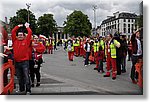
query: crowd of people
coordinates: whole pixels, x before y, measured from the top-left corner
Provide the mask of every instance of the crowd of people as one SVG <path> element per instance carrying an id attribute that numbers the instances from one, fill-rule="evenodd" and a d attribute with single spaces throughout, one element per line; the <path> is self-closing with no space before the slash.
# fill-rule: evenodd
<path id="1" fill-rule="evenodd" d="M 86 37 L 76 37 L 72 36 L 67 39 L 61 40 L 61 44 L 63 44 L 64 48 L 68 53 L 68 57 L 69 61 L 73 61 L 74 60 L 74 56 L 78 57 L 82 57 L 86 60 L 84 60 L 84 65 L 85 67 L 89 65 L 94 63 L 96 65 L 94 69 L 101 73 L 104 73 L 104 77 L 110 77 L 110 75 L 114 81 L 118 75 L 121 75 L 121 73 L 126 73 L 127 68 L 126 67 L 126 58 L 128 54 L 128 61 L 132 60 L 131 75 L 131 79 L 134 84 L 136 84 L 137 83 L 135 70 L 135 64 L 139 61 L 137 60 L 142 59 L 143 56 L 142 51 L 143 50 L 142 43 L 140 37 L 140 31 L 138 30 L 132 34 L 131 39 L 127 40 L 126 35 L 115 34 L 113 35 L 109 33 L 107 36 L 103 37 L 98 35 L 94 36 Z M 12 35 L 8 37 L 8 41 L 7 46 L 5 43 L 4 45 L 2 50 L 3 50 L 0 54 L 1 58 L 3 58 L 3 63 L 7 62 L 8 58 L 13 60 L 14 62 L 16 73 L 17 78 L 19 83 L 19 92 L 24 92 L 27 94 L 31 94 L 31 87 L 35 87 L 35 75 L 37 80 L 36 83 L 36 87 L 39 87 L 41 83 L 40 67 L 43 62 L 42 54 L 44 53 L 53 54 L 53 50 L 56 50 L 56 41 L 52 38 L 47 38 L 43 40 L 38 36 L 32 34 L 32 31 L 29 26 L 29 23 L 25 23 L 23 26 L 23 24 L 16 26 L 12 29 Z M 27 33 L 26 34 L 22 28 L 25 25 Z M 106 62 L 106 68 L 103 67 L 104 62 Z"/>
<path id="2" fill-rule="evenodd" d="M 68 57 L 69 61 L 73 61 L 75 55 L 77 57 L 81 56 L 85 58 L 84 63 L 84 65 L 85 67 L 91 64 L 91 63 L 95 63 L 96 65 L 94 69 L 101 73 L 105 73 L 104 76 L 105 77 L 110 77 L 112 71 L 112 79 L 115 80 L 117 76 L 117 75 L 121 75 L 121 73 L 126 73 L 127 68 L 126 67 L 126 59 L 128 54 L 128 61 L 132 60 L 131 76 L 130 76 L 133 83 L 136 84 L 137 82 L 137 78 L 135 72 L 135 64 L 138 63 L 138 60 L 143 58 L 142 50 L 143 50 L 140 34 L 140 30 L 137 30 L 132 34 L 131 39 L 129 37 L 127 40 L 126 35 L 116 34 L 114 34 L 114 36 L 111 34 L 106 35 L 108 36 L 103 37 L 98 35 L 89 37 L 70 37 L 66 40 L 63 41 L 64 45 L 64 49 L 68 51 Z M 103 62 L 106 62 L 106 73 L 103 67 Z"/>

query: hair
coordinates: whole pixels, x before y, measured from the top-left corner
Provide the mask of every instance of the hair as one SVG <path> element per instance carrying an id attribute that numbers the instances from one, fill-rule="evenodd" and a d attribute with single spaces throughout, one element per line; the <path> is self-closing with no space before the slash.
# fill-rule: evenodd
<path id="1" fill-rule="evenodd" d="M 22 28 L 19 28 L 17 32 L 16 36 L 18 36 L 18 33 L 21 32 L 22 32 L 25 37 L 25 30 L 22 26 Z"/>
<path id="2" fill-rule="evenodd" d="M 111 34 L 108 34 L 112 39 L 113 35 Z"/>

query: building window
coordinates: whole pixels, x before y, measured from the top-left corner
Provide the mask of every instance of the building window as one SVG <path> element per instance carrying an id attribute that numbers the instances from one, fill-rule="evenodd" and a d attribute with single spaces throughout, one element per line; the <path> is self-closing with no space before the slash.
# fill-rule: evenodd
<path id="1" fill-rule="evenodd" d="M 119 19 L 118 22 L 119 24 Z"/>
<path id="2" fill-rule="evenodd" d="M 130 24 L 128 24 L 128 28 L 130 28 Z"/>
<path id="3" fill-rule="evenodd" d="M 130 19 L 128 19 L 128 22 L 130 22 Z"/>
<path id="4" fill-rule="evenodd" d="M 130 28 L 128 28 L 128 33 L 130 33 Z"/>
<path id="5" fill-rule="evenodd" d="M 126 19 L 124 19 L 124 22 L 126 22 Z"/>
<path id="6" fill-rule="evenodd" d="M 132 34 L 134 29 L 134 24 L 132 24 L 131 30 Z"/>
<path id="7" fill-rule="evenodd" d="M 132 21 L 133 22 L 134 22 L 133 18 Z"/>
<path id="8" fill-rule="evenodd" d="M 124 33 L 126 33 L 126 28 L 124 28 Z"/>
<path id="9" fill-rule="evenodd" d="M 126 28 L 126 24 L 124 22 L 124 28 Z"/>
<path id="10" fill-rule="evenodd" d="M 115 30 L 116 28 L 116 23 L 115 25 Z"/>

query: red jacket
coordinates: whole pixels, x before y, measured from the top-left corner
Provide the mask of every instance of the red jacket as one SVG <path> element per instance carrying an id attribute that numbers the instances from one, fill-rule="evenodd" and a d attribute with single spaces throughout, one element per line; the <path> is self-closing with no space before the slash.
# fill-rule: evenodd
<path id="1" fill-rule="evenodd" d="M 29 60 L 29 54 L 28 50 L 30 45 L 30 43 L 32 32 L 30 28 L 27 28 L 28 34 L 26 38 L 24 40 L 20 41 L 16 38 L 16 33 L 19 28 L 17 25 L 12 31 L 12 38 L 14 53 L 14 59 L 16 62 L 20 62 L 24 61 Z"/>
<path id="2" fill-rule="evenodd" d="M 43 57 L 42 56 L 42 55 L 45 50 L 45 46 L 41 43 L 39 42 L 38 44 L 33 47 L 36 51 L 35 52 L 35 59 L 37 60 Z"/>

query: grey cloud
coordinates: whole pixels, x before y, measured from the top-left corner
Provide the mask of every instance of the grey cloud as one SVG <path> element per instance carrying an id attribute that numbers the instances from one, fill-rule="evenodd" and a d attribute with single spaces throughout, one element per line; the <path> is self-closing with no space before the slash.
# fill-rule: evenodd
<path id="1" fill-rule="evenodd" d="M 100 25 L 100 22 L 105 19 L 106 19 L 107 16 L 110 16 L 114 14 L 112 13 L 118 11 L 123 12 L 121 11 L 133 12 L 138 13 L 139 7 L 139 3 L 143 0 L 27 0 L 12 0 L 1 0 L 1 2 L 3 5 L 4 6 L 3 9 L 2 17 L 4 18 L 4 16 L 11 17 L 15 15 L 16 11 L 22 8 L 26 8 L 26 7 L 25 3 L 29 2 L 32 4 L 30 8 L 30 10 L 36 15 L 36 19 L 37 18 L 45 13 L 52 13 L 59 26 L 62 26 L 63 22 L 65 21 L 67 16 L 75 10 L 81 10 L 84 14 L 88 15 L 89 18 L 92 23 L 93 23 L 94 16 L 93 18 L 93 12 L 92 5 L 97 5 L 96 13 L 97 21 L 97 25 Z"/>

